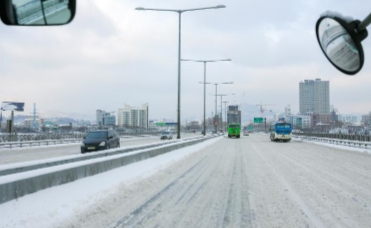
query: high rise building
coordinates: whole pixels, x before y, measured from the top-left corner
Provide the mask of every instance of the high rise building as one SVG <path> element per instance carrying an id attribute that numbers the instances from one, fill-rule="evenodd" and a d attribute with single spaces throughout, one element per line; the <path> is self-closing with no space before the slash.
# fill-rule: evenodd
<path id="1" fill-rule="evenodd" d="M 287 122 L 290 118 L 291 114 L 291 109 L 290 105 L 289 105 L 285 107 L 285 116 L 284 117 L 286 121 L 287 119 Z"/>
<path id="2" fill-rule="evenodd" d="M 314 80 L 307 80 L 299 83 L 299 91 L 300 101 L 299 105 L 301 114 L 309 113 L 320 114 L 326 114 L 330 113 L 330 104 L 329 85 L 329 81 L 321 81 L 321 79 Z"/>
<path id="3" fill-rule="evenodd" d="M 110 113 L 103 110 L 97 110 L 96 113 L 96 121 L 98 126 L 115 126 L 116 124 L 116 117 Z"/>
<path id="4" fill-rule="evenodd" d="M 149 105 L 147 104 L 142 105 L 142 107 L 133 107 L 126 104 L 125 104 L 123 109 L 119 109 L 118 112 L 118 126 L 122 127 L 124 126 L 135 127 L 139 127 L 148 129 L 149 127 L 149 121 L 148 117 L 149 111 Z"/>

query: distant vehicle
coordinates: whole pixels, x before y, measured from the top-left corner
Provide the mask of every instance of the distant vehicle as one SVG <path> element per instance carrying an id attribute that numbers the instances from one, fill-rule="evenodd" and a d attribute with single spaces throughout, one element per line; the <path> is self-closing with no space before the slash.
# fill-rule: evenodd
<path id="1" fill-rule="evenodd" d="M 218 133 L 214 130 L 212 132 L 213 135 Z"/>
<path id="2" fill-rule="evenodd" d="M 85 136 L 83 141 L 81 145 L 81 153 L 84 153 L 94 151 L 104 150 L 114 148 L 119 148 L 120 146 L 120 137 L 114 130 L 110 129 L 108 130 L 104 130 L 92 131 L 90 132 Z"/>
<path id="3" fill-rule="evenodd" d="M 234 137 L 240 138 L 241 126 L 240 124 L 236 123 L 232 123 L 228 125 L 228 136 L 229 138 Z"/>
<path id="4" fill-rule="evenodd" d="M 162 132 L 160 139 L 163 140 L 167 140 L 165 139 L 171 140 L 173 137 L 171 132 Z"/>
<path id="5" fill-rule="evenodd" d="M 270 130 L 271 132 L 270 137 L 271 141 L 277 141 L 281 140 L 287 142 L 291 140 L 292 136 L 292 126 L 290 123 L 282 122 L 278 122 L 272 125 L 271 124 Z"/>
<path id="6" fill-rule="evenodd" d="M 249 136 L 249 132 L 248 131 L 244 131 L 243 135 L 245 136 Z"/>

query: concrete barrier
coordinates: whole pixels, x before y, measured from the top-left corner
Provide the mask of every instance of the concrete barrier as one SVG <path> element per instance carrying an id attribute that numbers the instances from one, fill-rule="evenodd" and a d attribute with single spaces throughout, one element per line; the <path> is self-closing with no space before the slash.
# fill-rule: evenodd
<path id="1" fill-rule="evenodd" d="M 45 172 L 41 172 L 44 170 L 37 170 L 26 173 L 28 175 L 20 174 L 14 174 L 19 176 L 18 179 L 11 176 L 5 176 L 0 179 L 0 204 L 48 188 L 68 183 L 104 172 L 130 164 L 136 162 L 144 160 L 182 148 L 200 143 L 214 137 L 205 137 L 205 138 L 188 141 L 145 150 L 134 154 L 125 154 L 114 156 L 95 159 L 90 161 L 74 163 L 56 167 L 47 168 Z"/>
<path id="2" fill-rule="evenodd" d="M 123 149 L 117 148 L 119 149 L 113 149 L 99 152 L 87 153 L 83 155 L 79 156 L 75 156 L 67 158 L 57 158 L 49 159 L 45 161 L 30 162 L 26 164 L 23 163 L 19 164 L 15 164 L 5 165 L 0 167 L 0 177 L 5 175 L 9 175 L 39 169 L 60 165 L 76 162 L 99 158 L 104 157 L 112 156 L 116 155 L 135 151 L 140 150 L 147 149 L 163 145 L 166 145 L 178 142 L 176 141 L 170 141 L 168 142 L 164 142 L 146 145 L 142 146 L 137 146 Z M 183 141 L 192 140 L 190 139 L 186 139 Z"/>

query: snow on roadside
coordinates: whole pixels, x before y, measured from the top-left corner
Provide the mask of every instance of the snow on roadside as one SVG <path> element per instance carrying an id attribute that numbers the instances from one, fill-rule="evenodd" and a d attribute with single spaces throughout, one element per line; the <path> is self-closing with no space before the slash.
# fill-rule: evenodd
<path id="1" fill-rule="evenodd" d="M 107 156 L 79 161 L 48 167 L 40 169 L 31 170 L 26 172 L 17 173 L 8 175 L 0 176 L 0 184 L 11 182 L 42 175 L 55 172 L 86 165 L 90 164 L 94 164 L 100 162 L 112 160 L 119 158 L 141 153 L 152 150 L 155 148 L 164 148 L 173 145 L 185 143 L 182 139 L 173 143 L 174 144 L 161 144 L 156 147 L 147 149 L 137 150 L 130 152 L 109 156 Z M 119 151 L 122 149 L 120 147 L 115 149 L 111 149 L 108 153 Z M 82 156 L 92 156 L 89 154 L 83 154 Z M 107 153 L 107 151 L 97 152 L 100 153 Z M 41 164 L 45 163 L 45 161 L 38 162 Z M 64 160 L 64 158 L 60 159 L 53 159 L 56 160 Z M 198 141 L 196 139 L 189 141 Z M 34 164 L 38 164 L 36 161 Z M 48 160 L 51 162 L 52 160 Z M 94 156 L 94 154 L 91 155 Z"/>
<path id="2" fill-rule="evenodd" d="M 51 188 L 29 195 L 23 197 L 18 200 L 14 200 L 0 205 L 0 227 L 19 227 L 32 228 L 36 227 L 40 228 L 53 227 L 53 225 L 63 221 L 74 214 L 77 210 L 81 211 L 90 207 L 110 193 L 115 192 L 117 187 L 122 184 L 130 185 L 152 175 L 157 172 L 166 168 L 189 155 L 202 149 L 222 139 L 222 137 L 208 140 L 205 142 L 174 151 L 149 159 L 135 163 L 94 176 L 56 187 Z"/>
<path id="3" fill-rule="evenodd" d="M 293 140 L 298 141 L 306 142 L 307 143 L 311 143 L 324 146 L 333 148 L 346 150 L 351 151 L 359 152 L 369 154 L 371 154 L 371 147 L 370 149 L 362 148 L 352 147 L 343 145 L 339 145 L 330 143 L 319 142 L 313 141 L 303 140 L 300 138 L 293 138 Z"/>

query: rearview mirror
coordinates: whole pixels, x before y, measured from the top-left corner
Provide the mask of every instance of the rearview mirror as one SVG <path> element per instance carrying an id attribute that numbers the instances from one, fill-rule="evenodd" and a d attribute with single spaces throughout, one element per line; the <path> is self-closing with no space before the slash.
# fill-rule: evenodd
<path id="1" fill-rule="evenodd" d="M 76 8 L 76 0 L 0 0 L 0 13 L 1 19 L 5 25 L 32 26 L 62 25 L 70 23 L 73 19 L 75 14 Z"/>
<path id="2" fill-rule="evenodd" d="M 361 22 L 357 20 L 353 21 L 347 21 L 343 18 L 332 15 L 326 15 L 328 16 L 323 16 L 317 21 L 316 28 L 317 39 L 323 52 L 328 59 L 337 69 L 346 74 L 353 75 L 357 73 L 362 69 L 364 62 L 364 55 L 363 48 L 360 42 L 365 39 L 368 34 L 366 29 L 359 31 L 358 28 Z"/>

